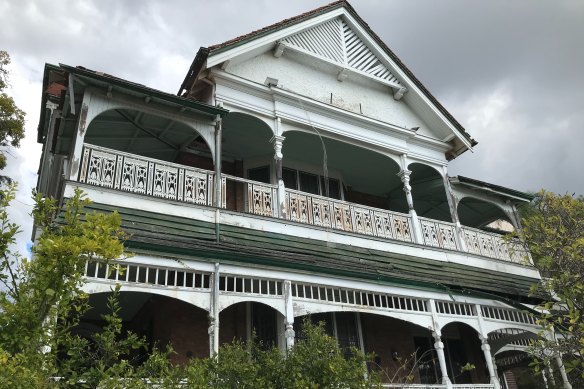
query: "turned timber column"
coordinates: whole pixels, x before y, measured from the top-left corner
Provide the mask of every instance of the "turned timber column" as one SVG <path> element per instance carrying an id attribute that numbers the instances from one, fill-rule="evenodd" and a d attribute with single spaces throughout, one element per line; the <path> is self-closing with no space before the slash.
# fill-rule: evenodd
<path id="1" fill-rule="evenodd" d="M 293 328 L 294 320 L 293 310 L 292 293 L 292 286 L 290 281 L 286 280 L 284 284 L 285 312 L 286 312 L 285 319 L 285 329 L 286 349 L 289 351 L 294 345 L 295 336 L 295 332 Z"/>
<path id="2" fill-rule="evenodd" d="M 218 114 L 217 116 L 215 128 L 215 176 L 214 185 L 215 183 L 214 191 L 215 199 L 214 204 L 216 208 L 222 208 L 222 190 L 221 169 L 222 129 L 222 122 L 221 118 Z"/>
<path id="3" fill-rule="evenodd" d="M 218 353 L 219 349 L 219 280 L 220 276 L 219 269 L 219 263 L 215 263 L 215 270 L 213 274 L 212 288 L 211 293 L 211 302 L 209 320 L 209 325 L 208 332 L 209 336 L 210 356 L 213 357 Z"/>
<path id="4" fill-rule="evenodd" d="M 491 349 L 488 343 L 488 338 L 481 336 L 481 348 L 483 351 L 488 370 L 490 378 L 490 382 L 494 387 L 494 389 L 499 389 L 501 388 L 496 372 L 496 368 L 493 359 L 494 359 L 491 354 Z"/>
<path id="5" fill-rule="evenodd" d="M 572 389 L 572 385 L 569 381 L 561 355 L 557 354 L 555 358 L 556 363 L 558 366 L 559 371 L 562 379 L 564 389 Z"/>
<path id="6" fill-rule="evenodd" d="M 397 175 L 399 176 L 403 184 L 403 189 L 405 193 L 409 212 L 412 222 L 412 228 L 415 242 L 422 244 L 424 243 L 421 231 L 421 225 L 416 212 L 414 208 L 412 195 L 410 183 L 410 177 L 411 171 L 404 167 Z M 404 155 L 401 157 L 405 159 Z"/>
<path id="7" fill-rule="evenodd" d="M 432 334 L 435 340 L 434 346 L 437 353 L 438 358 L 442 377 L 442 384 L 447 386 L 448 389 L 452 388 L 452 384 L 448 375 L 443 343 L 441 340 L 441 335 L 440 331 L 434 331 Z"/>
<path id="8" fill-rule="evenodd" d="M 484 320 L 482 311 L 480 303 L 474 306 L 476 313 L 480 331 L 479 333 L 479 337 L 481 341 L 481 348 L 484 354 L 485 360 L 488 370 L 490 378 L 490 382 L 494 387 L 494 389 L 500 389 L 501 387 L 500 382 L 498 378 L 496 365 L 494 356 L 491 353 L 491 348 L 488 342 L 488 332 L 484 328 Z"/>
<path id="9" fill-rule="evenodd" d="M 283 157 L 282 150 L 283 144 L 285 137 L 278 135 L 274 135 L 270 141 L 274 148 L 274 155 L 276 175 L 278 188 L 277 189 L 277 202 L 278 216 L 282 218 L 286 218 L 285 193 L 285 187 L 282 175 L 282 163 Z M 280 118 L 277 118 L 278 128 L 280 123 Z"/>

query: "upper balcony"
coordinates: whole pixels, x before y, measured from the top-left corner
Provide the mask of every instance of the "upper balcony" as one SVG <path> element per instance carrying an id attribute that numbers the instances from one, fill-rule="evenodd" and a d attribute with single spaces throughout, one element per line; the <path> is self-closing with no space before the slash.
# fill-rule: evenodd
<path id="1" fill-rule="evenodd" d="M 212 207 L 311 225 L 330 230 L 335 230 L 395 241 L 410 243 L 457 251 L 524 265 L 531 265 L 529 257 L 517 242 L 507 242 L 501 234 L 443 220 L 419 216 L 414 212 L 401 212 L 382 207 L 380 199 L 371 194 L 353 191 L 341 185 L 340 180 L 329 177 L 329 196 L 316 194 L 325 191 L 324 177 L 284 167 L 285 176 L 289 186 L 301 187 L 304 191 L 287 187 L 281 189 L 278 185 L 269 183 L 269 165 L 248 169 L 248 176 L 259 177 L 262 181 L 241 177 L 242 173 L 220 173 L 219 188 L 215 187 L 216 173 L 211 170 L 146 157 L 86 143 L 83 149 L 83 156 L 78 182 L 91 185 L 194 205 Z M 349 197 L 362 202 L 347 201 L 339 197 Z M 428 175 L 428 169 L 418 169 Z M 425 178 L 424 185 L 432 181 Z M 492 219 L 492 215 L 484 213 Z M 412 186 L 415 192 L 415 182 Z"/>
<path id="2" fill-rule="evenodd" d="M 69 196 L 73 187 L 82 185 L 102 210 L 121 209 L 127 217 L 126 224 L 144 250 L 157 250 L 162 255 L 180 255 L 248 262 L 392 282 L 413 282 L 431 286 L 469 288 L 527 297 L 529 286 L 541 278 L 517 242 L 506 243 L 497 227 L 520 228 L 515 205 L 529 200 L 525 194 L 461 177 L 449 178 L 446 173 L 448 144 L 425 136 L 412 129 L 384 125 L 364 117 L 297 100 L 277 103 L 277 109 L 252 113 L 229 106 L 229 111 L 166 94 L 81 69 L 64 67 L 76 76 L 71 80 L 83 93 L 76 103 L 54 101 L 61 112 L 55 116 L 48 109 L 38 136 L 45 146 L 37 190 L 56 197 Z M 64 77 L 55 70 L 51 77 Z"/>

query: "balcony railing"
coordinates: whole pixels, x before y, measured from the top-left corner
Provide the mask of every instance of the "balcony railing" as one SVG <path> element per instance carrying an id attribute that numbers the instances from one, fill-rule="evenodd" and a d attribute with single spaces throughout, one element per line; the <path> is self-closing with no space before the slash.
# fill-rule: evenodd
<path id="1" fill-rule="evenodd" d="M 85 144 L 83 154 L 82 167 L 79 177 L 80 182 L 113 189 L 201 205 L 213 205 L 213 187 L 214 173 L 209 171 L 189 167 L 139 156 L 92 145 Z"/>
<path id="2" fill-rule="evenodd" d="M 221 174 L 221 208 L 270 217 L 284 217 L 291 221 L 386 239 L 419 244 L 451 250 L 462 251 L 491 258 L 523 264 L 529 257 L 519 242 L 507 242 L 499 235 L 465 226 L 461 228 L 452 223 L 419 217 L 416 227 L 411 215 L 361 205 L 289 189 L 285 190 L 285 209 L 279 211 L 277 186 L 228 175 Z M 210 206 L 218 204 L 213 197 L 215 176 L 213 172 L 126 153 L 88 144 L 84 144 L 79 182 L 112 189 L 188 203 Z M 421 238 L 416 239 L 415 229 L 420 231 Z"/>
<path id="3" fill-rule="evenodd" d="M 494 389 L 494 384 L 451 384 L 449 387 L 445 384 L 397 384 L 383 384 L 382 386 L 383 388 L 402 389 L 445 389 L 449 388 L 456 389 Z"/>
<path id="4" fill-rule="evenodd" d="M 289 220 L 361 234 L 402 241 L 413 242 L 412 224 L 411 217 L 405 214 L 364 206 L 298 191 L 286 189 L 286 216 Z"/>
<path id="5" fill-rule="evenodd" d="M 523 247 L 520 242 L 516 241 L 506 242 L 500 235 L 465 226 L 463 226 L 462 230 L 466 247 L 468 252 L 475 254 L 517 263 L 524 264 L 527 258 L 530 263 L 531 261 L 528 254 Z"/>

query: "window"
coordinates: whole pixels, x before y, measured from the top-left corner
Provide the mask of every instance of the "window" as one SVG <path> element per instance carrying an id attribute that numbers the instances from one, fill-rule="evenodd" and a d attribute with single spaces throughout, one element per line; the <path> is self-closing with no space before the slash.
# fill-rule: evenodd
<path id="1" fill-rule="evenodd" d="M 255 181 L 266 183 L 270 183 L 270 168 L 267 164 L 266 166 L 259 167 L 250 169 L 248 169 L 248 179 Z"/>
<path id="2" fill-rule="evenodd" d="M 333 178 L 328 178 L 328 196 L 326 192 L 325 177 L 306 172 L 288 168 L 283 168 L 282 174 L 285 187 L 291 189 L 298 190 L 309 193 L 325 196 L 337 199 L 341 199 L 341 194 L 340 181 Z"/>

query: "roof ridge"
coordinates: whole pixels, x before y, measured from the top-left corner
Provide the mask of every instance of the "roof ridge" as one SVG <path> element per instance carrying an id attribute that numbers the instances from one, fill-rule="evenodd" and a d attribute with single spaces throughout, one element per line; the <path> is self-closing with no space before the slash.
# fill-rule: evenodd
<path id="1" fill-rule="evenodd" d="M 207 48 L 212 52 L 214 51 L 238 42 L 245 39 L 248 39 L 263 32 L 272 30 L 277 27 L 283 27 L 289 24 L 293 24 L 304 18 L 308 18 L 317 13 L 343 5 L 346 6 L 354 11 L 353 7 L 349 4 L 347 0 L 338 0 L 328 4 L 311 10 L 289 18 L 284 19 L 280 21 L 250 32 L 231 39 L 224 42 L 208 46 Z"/>

